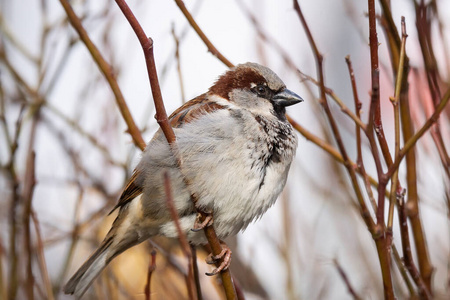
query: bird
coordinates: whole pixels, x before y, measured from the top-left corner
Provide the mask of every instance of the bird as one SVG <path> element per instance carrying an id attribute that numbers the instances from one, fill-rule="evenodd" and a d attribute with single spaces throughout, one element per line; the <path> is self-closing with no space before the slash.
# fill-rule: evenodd
<path id="1" fill-rule="evenodd" d="M 64 292 L 80 298 L 104 268 L 118 255 L 130 248 L 154 236 L 161 235 L 171 238 L 178 238 L 178 233 L 168 208 L 163 175 L 168 176 L 180 227 L 192 245 L 207 244 L 204 233 L 192 229 L 197 226 L 197 211 L 191 198 L 193 193 L 196 197 L 196 206 L 201 210 L 211 212 L 212 224 L 219 239 L 234 235 L 243 230 L 253 221 L 261 216 L 273 205 L 286 184 L 288 173 L 298 145 L 298 139 L 293 128 L 286 118 L 286 107 L 302 102 L 302 98 L 287 88 L 277 74 L 270 69 L 257 63 L 248 62 L 233 67 L 220 76 L 206 92 L 185 103 L 170 115 L 169 120 L 176 137 L 176 154 L 172 150 L 160 128 L 146 147 L 114 210 L 119 212 L 102 243 L 65 285 Z M 182 160 L 182 171 L 176 160 Z"/>

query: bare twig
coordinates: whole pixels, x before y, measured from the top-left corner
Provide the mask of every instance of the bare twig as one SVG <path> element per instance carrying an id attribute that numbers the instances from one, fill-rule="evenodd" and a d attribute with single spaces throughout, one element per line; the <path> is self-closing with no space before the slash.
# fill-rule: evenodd
<path id="1" fill-rule="evenodd" d="M 287 118 L 291 125 L 304 137 L 326 152 L 330 155 L 337 161 L 343 164 L 344 160 L 342 156 L 337 149 L 309 131 L 307 129 L 287 115 Z M 370 176 L 366 174 L 367 179 L 369 182 L 369 184 L 377 188 L 378 184 L 377 180 Z M 353 161 L 349 160 L 350 165 L 360 174 L 364 176 L 361 170 L 357 164 Z M 389 192 L 390 191 L 386 190 L 386 197 L 389 197 Z"/>
<path id="2" fill-rule="evenodd" d="M 411 300 L 417 300 L 418 298 L 417 292 L 416 292 L 414 287 L 408 275 L 408 272 L 405 267 L 402 259 L 399 254 L 395 244 L 393 244 L 392 247 L 393 252 L 392 250 L 394 260 L 397 266 L 406 285 L 410 294 Z"/>
<path id="3" fill-rule="evenodd" d="M 182 103 L 185 103 L 186 101 L 185 93 L 184 89 L 183 78 L 181 70 L 181 66 L 179 50 L 179 39 L 175 32 L 175 29 L 173 25 L 171 32 L 175 42 L 175 51 L 176 65 L 178 76 L 180 88 Z"/>
<path id="4" fill-rule="evenodd" d="M 27 298 L 31 300 L 34 299 L 34 288 L 35 282 L 34 278 L 32 264 L 33 266 L 33 256 L 31 232 L 31 228 L 30 223 L 32 207 L 32 201 L 34 189 L 36 183 L 35 174 L 35 160 L 34 143 L 35 129 L 37 121 L 35 121 L 33 125 L 30 141 L 30 147 L 27 159 L 26 173 L 26 177 L 24 181 L 24 188 L 23 192 L 24 208 L 23 216 L 24 234 L 24 248 L 27 254 L 26 259 L 27 276 L 26 285 L 26 289 Z M 36 120 L 39 117 L 35 116 Z"/>
<path id="5" fill-rule="evenodd" d="M 149 263 L 149 265 L 147 273 L 147 278 L 145 287 L 144 291 L 146 300 L 150 300 L 151 298 L 151 279 L 152 275 L 156 268 L 156 251 L 154 250 L 152 250 L 151 255 L 151 260 Z"/>
<path id="6" fill-rule="evenodd" d="M 52 287 L 47 268 L 44 252 L 44 246 L 41 233 L 39 222 L 36 213 L 32 210 L 31 215 L 35 229 L 37 241 L 37 250 L 38 262 L 43 280 L 44 288 L 45 286 L 46 296 L 45 294 L 46 299 L 53 300 L 54 298 Z"/>
<path id="7" fill-rule="evenodd" d="M 198 265 L 197 260 L 197 250 L 195 246 L 195 245 L 190 244 L 192 256 L 193 275 L 194 275 L 195 284 L 197 295 L 197 300 L 201 300 L 203 299 L 200 281 Z"/>
<path id="8" fill-rule="evenodd" d="M 381 118 L 381 110 L 379 90 L 379 69 L 378 46 L 379 46 L 376 27 L 376 23 L 375 0 L 368 0 L 369 31 L 369 40 L 370 48 L 372 83 L 372 99 L 370 109 L 371 114 L 369 114 L 368 131 L 375 130 L 383 156 L 388 166 L 393 163 L 385 136 Z M 384 205 L 380 208 L 380 205 L 377 206 L 380 212 Z"/>
<path id="9" fill-rule="evenodd" d="M 406 31 L 405 19 L 403 16 L 401 20 L 402 34 L 402 39 L 398 69 L 395 88 L 395 93 L 393 98 L 391 98 L 391 102 L 393 106 L 394 112 L 394 120 L 395 142 L 395 148 L 394 157 L 397 157 L 400 150 L 400 104 L 399 100 L 403 81 L 405 56 L 406 40 L 407 36 Z M 391 195 L 389 207 L 388 219 L 387 224 L 387 231 L 390 235 L 389 243 L 391 244 L 392 240 L 393 214 L 394 216 L 394 205 L 396 202 L 396 195 L 398 190 L 402 190 L 398 178 L 398 170 L 396 170 L 392 176 L 391 185 L 391 190 L 394 191 Z"/>
<path id="10" fill-rule="evenodd" d="M 165 189 L 166 199 L 171 216 L 176 228 L 182 251 L 185 256 L 188 263 L 187 289 L 188 291 L 189 299 L 194 299 L 194 293 L 193 289 L 194 285 L 194 279 L 192 263 L 192 256 L 191 249 L 188 242 L 185 234 L 182 230 L 179 221 L 178 213 L 177 213 L 173 199 L 171 185 L 169 176 L 168 172 L 164 172 L 164 185 Z"/>
<path id="11" fill-rule="evenodd" d="M 370 177 L 366 174 L 362 153 L 361 128 L 364 130 L 366 129 L 356 124 L 355 125 L 356 140 L 357 152 L 357 156 L 356 163 L 359 171 L 364 180 L 366 191 L 369 197 L 370 202 L 372 206 L 375 213 L 377 210 L 377 205 L 373 193 L 371 186 Z M 359 99 L 356 83 L 355 76 L 351 60 L 349 55 L 345 58 L 347 64 L 351 81 L 355 108 L 356 116 L 360 121 L 360 115 L 362 107 L 362 104 Z"/>
<path id="12" fill-rule="evenodd" d="M 413 261 L 412 253 L 409 238 L 407 217 L 405 209 L 405 204 L 404 200 L 405 192 L 404 190 L 399 190 L 396 194 L 397 199 L 400 229 L 405 265 L 414 281 L 419 289 L 419 293 L 422 299 L 432 299 L 432 296 L 429 290 L 420 274 L 415 265 Z"/>
<path id="13" fill-rule="evenodd" d="M 358 300 L 362 299 L 356 292 L 352 286 L 348 277 L 345 271 L 344 271 L 342 267 L 337 260 L 338 259 L 333 259 L 333 262 L 339 274 L 343 280 L 347 288 L 349 293 L 352 295 L 353 299 Z"/>

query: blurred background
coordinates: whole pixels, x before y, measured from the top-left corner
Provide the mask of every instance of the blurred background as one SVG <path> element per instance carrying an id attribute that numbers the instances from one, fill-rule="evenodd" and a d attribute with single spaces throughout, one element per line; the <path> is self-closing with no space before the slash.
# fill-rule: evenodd
<path id="1" fill-rule="evenodd" d="M 0 299 L 72 299 L 60 291 L 64 283 L 100 243 L 114 218 L 107 215 L 116 202 L 141 154 L 129 135 L 108 83 L 70 23 L 60 1 L 0 0 Z M 375 244 L 360 215 L 358 203 L 343 164 L 299 133 L 299 146 L 284 193 L 273 207 L 259 220 L 227 243 L 233 248 L 232 272 L 248 299 L 382 299 L 383 291 L 380 268 Z M 267 65 L 279 75 L 290 89 L 303 97 L 305 102 L 288 109 L 289 116 L 317 137 L 336 148 L 335 141 L 319 102 L 316 64 L 310 45 L 291 1 L 246 0 L 224 1 L 185 0 L 185 4 L 201 28 L 220 52 L 235 64 L 251 61 Z M 166 108 L 169 114 L 184 102 L 206 91 L 227 67 L 211 54 L 173 1 L 128 0 L 129 4 L 145 31 L 154 41 L 155 58 Z M 367 1 L 345 0 L 304 0 L 299 3 L 324 60 L 325 85 L 354 112 L 352 88 L 345 58 L 350 55 L 362 107 L 361 119 L 367 123 L 370 100 L 371 78 Z M 90 37 L 112 69 L 131 113 L 145 140 L 149 141 L 158 128 L 142 50 L 134 32 L 113 0 L 77 0 L 70 3 Z M 449 106 L 439 120 L 442 147 L 428 132 L 415 146 L 420 214 L 429 258 L 433 267 L 432 290 L 436 299 L 447 299 L 450 295 L 449 165 L 445 163 L 445 149 L 450 147 Z M 400 16 L 405 16 L 408 36 L 406 48 L 411 68 L 409 75 L 411 119 L 417 131 L 435 110 L 427 81 L 427 71 L 417 25 L 419 6 L 424 7 L 429 25 L 429 51 L 433 52 L 442 96 L 450 86 L 450 2 L 445 0 L 424 1 L 398 0 L 391 3 L 390 12 L 400 33 Z M 120 256 L 105 270 L 87 294 L 85 299 L 144 299 L 152 243 L 143 243 Z M 156 269 L 152 275 L 151 288 L 152 299 L 183 299 L 188 297 L 184 277 L 187 266 L 176 241 L 156 237 Z M 395 75 L 391 66 L 392 55 L 383 25 L 381 4 L 376 0 L 380 66 L 380 93 L 383 127 L 390 149 L 394 153 L 394 118 L 390 97 L 394 96 Z M 331 110 L 337 122 L 350 158 L 356 162 L 357 150 L 354 123 L 329 96 Z M 224 297 L 218 279 L 204 276 L 212 267 L 205 265 L 206 250 L 198 249 L 198 261 L 204 299 Z M 398 268 L 392 261 L 394 290 L 398 299 L 415 298 Z M 363 137 L 362 148 L 366 172 L 376 179 L 376 169 L 367 141 Z M 393 241 L 402 256 L 397 214 L 394 215 Z M 403 163 L 399 171 L 399 178 L 406 188 L 406 169 Z M 365 199 L 373 217 L 369 194 L 365 193 Z M 415 261 L 415 247 L 411 241 Z"/>

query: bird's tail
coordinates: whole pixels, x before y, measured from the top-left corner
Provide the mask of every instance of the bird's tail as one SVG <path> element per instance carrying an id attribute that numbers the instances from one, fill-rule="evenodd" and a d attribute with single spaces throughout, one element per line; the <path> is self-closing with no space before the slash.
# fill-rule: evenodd
<path id="1" fill-rule="evenodd" d="M 64 293 L 69 294 L 74 294 L 78 298 L 82 296 L 86 291 L 89 287 L 93 281 L 99 274 L 107 265 L 115 255 L 111 251 L 111 245 L 113 241 L 113 236 L 108 237 L 103 241 L 101 245 L 70 279 L 64 288 Z"/>
<path id="2" fill-rule="evenodd" d="M 130 230 L 129 226 L 131 223 L 125 221 L 127 214 L 123 213 L 115 219 L 111 229 L 99 247 L 72 277 L 64 287 L 64 293 L 69 294 L 74 294 L 78 299 L 82 296 L 90 286 L 93 281 L 108 264 L 118 255 L 148 238 L 148 236 L 139 235 L 136 230 Z"/>

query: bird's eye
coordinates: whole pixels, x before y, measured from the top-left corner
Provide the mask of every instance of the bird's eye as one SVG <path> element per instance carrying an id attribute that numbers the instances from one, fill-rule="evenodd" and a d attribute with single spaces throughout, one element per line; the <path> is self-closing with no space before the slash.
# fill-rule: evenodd
<path id="1" fill-rule="evenodd" d="M 251 90 L 255 93 L 260 97 L 267 98 L 270 96 L 270 89 L 266 86 L 261 84 L 256 86 Z"/>

